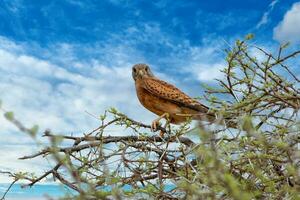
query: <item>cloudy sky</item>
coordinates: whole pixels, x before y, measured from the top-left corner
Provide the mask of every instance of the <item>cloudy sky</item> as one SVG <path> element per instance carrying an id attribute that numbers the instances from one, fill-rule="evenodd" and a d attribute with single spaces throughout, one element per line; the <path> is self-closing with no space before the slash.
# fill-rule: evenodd
<path id="1" fill-rule="evenodd" d="M 113 106 L 135 119 L 149 122 L 155 117 L 140 105 L 136 97 L 131 72 L 131 65 L 142 62 L 149 64 L 156 75 L 175 84 L 192 96 L 200 96 L 202 92 L 200 83 L 214 84 L 214 78 L 220 77 L 220 70 L 224 65 L 224 49 L 235 40 L 253 32 L 256 36 L 253 42 L 267 48 L 273 48 L 284 42 L 289 41 L 298 46 L 300 42 L 300 2 L 289 0 L 225 0 L 202 1 L 198 0 L 155 0 L 151 1 L 111 0 L 50 0 L 46 1 L 32 0 L 0 0 L 0 98 L 5 110 L 14 111 L 16 117 L 29 127 L 39 123 L 41 131 L 48 128 L 57 132 L 69 134 L 78 134 L 95 128 L 98 123 L 96 119 L 85 113 L 85 110 L 98 116 L 106 109 Z M 18 157 L 36 150 L 33 141 L 10 124 L 0 116 L 0 170 L 39 170 L 44 169 L 38 160 L 27 162 L 17 160 Z M 6 182 L 7 178 L 0 175 L 0 182 Z M 113 130 L 110 134 L 121 133 Z"/>

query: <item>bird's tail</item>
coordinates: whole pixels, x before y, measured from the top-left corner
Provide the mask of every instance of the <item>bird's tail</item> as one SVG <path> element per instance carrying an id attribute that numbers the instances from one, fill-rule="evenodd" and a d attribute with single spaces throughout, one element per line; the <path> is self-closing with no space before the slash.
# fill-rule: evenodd
<path id="1" fill-rule="evenodd" d="M 227 117 L 227 118 L 222 117 L 212 113 L 202 113 L 197 112 L 199 113 L 189 114 L 178 114 L 180 115 L 188 117 L 190 117 L 195 120 L 203 121 L 204 122 L 208 122 L 208 125 L 213 124 L 217 124 L 225 126 L 229 128 L 238 128 L 238 123 L 232 118 Z"/>

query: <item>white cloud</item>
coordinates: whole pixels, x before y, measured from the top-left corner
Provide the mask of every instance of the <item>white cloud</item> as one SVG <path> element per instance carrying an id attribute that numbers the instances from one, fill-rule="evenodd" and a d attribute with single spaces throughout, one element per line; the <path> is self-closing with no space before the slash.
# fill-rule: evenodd
<path id="1" fill-rule="evenodd" d="M 1 73 L 0 88 L 1 98 L 6 108 L 15 111 L 17 117 L 27 124 L 38 123 L 43 129 L 50 128 L 60 131 L 83 131 L 96 125 L 97 121 L 84 113 L 85 109 L 98 115 L 111 106 L 119 107 L 129 114 L 133 115 L 132 109 L 128 109 L 128 104 L 138 104 L 135 97 L 133 81 L 131 77 L 131 64 L 121 67 L 109 67 L 102 65 L 97 62 L 85 63 L 85 65 L 90 65 L 89 70 L 92 75 L 91 77 L 83 75 L 82 72 L 74 72 L 53 64 L 49 61 L 39 59 L 25 54 L 19 55 L 0 49 L 0 69 Z"/>
<path id="2" fill-rule="evenodd" d="M 189 56 L 190 54 L 190 58 L 185 60 L 185 66 L 183 66 L 185 71 L 190 73 L 192 79 L 194 79 L 203 82 L 213 82 L 216 80 L 214 79 L 219 79 L 223 77 L 223 73 L 220 70 L 225 68 L 226 64 L 223 59 L 225 56 L 223 49 L 224 49 L 224 44 L 218 40 L 217 39 L 213 42 L 209 41 L 205 46 L 199 47 L 192 47 L 189 51 Z"/>
<path id="3" fill-rule="evenodd" d="M 220 71 L 225 68 L 225 64 L 221 62 L 220 63 L 206 64 L 199 64 L 199 66 L 197 66 L 198 71 L 197 76 L 198 80 L 203 81 L 215 81 L 215 79 L 222 79 L 222 78 L 224 75 L 225 74 Z"/>
<path id="4" fill-rule="evenodd" d="M 49 163 L 45 162 L 40 158 L 29 160 L 21 160 L 17 158 L 19 158 L 21 154 L 26 155 L 30 155 L 34 153 L 39 149 L 35 148 L 28 148 L 29 145 L 20 145 L 16 144 L 12 146 L 13 145 L 1 145 L 2 151 L 5 151 L 5 153 L 1 154 L 0 170 L 5 171 L 16 172 L 25 171 L 36 172 L 37 174 L 45 171 L 45 166 L 49 167 L 54 165 Z M 0 174 L 0 183 L 3 182 L 7 182 L 8 178 L 9 177 Z M 51 162 L 50 159 L 49 162 Z"/>
<path id="5" fill-rule="evenodd" d="M 278 0 L 273 0 L 269 5 L 269 7 L 267 11 L 263 13 L 263 15 L 259 22 L 257 23 L 256 27 L 257 29 L 264 25 L 268 23 L 269 19 L 269 16 L 272 11 L 277 3 L 280 1 Z"/>
<path id="6" fill-rule="evenodd" d="M 275 27 L 273 31 L 273 35 L 274 39 L 282 43 L 287 42 L 292 42 L 296 43 L 300 42 L 300 2 L 298 2 L 293 4 L 292 8 L 286 12 L 282 21 Z"/>

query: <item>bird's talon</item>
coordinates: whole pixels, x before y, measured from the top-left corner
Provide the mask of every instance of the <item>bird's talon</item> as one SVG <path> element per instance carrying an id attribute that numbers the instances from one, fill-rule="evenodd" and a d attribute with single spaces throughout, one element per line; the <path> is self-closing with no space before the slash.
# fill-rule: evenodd
<path id="1" fill-rule="evenodd" d="M 155 120 L 154 122 L 153 120 L 151 127 L 151 131 L 153 132 L 157 131 L 157 123 L 159 123 Z"/>
<path id="2" fill-rule="evenodd" d="M 161 130 L 159 135 L 160 135 L 161 138 L 165 137 L 164 136 L 164 132 Z"/>

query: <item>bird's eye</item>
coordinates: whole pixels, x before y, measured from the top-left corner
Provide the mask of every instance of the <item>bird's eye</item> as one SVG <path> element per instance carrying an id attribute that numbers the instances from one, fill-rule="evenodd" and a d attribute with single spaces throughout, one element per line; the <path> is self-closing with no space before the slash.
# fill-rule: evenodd
<path id="1" fill-rule="evenodd" d="M 136 71 L 136 68 L 133 68 L 133 72 L 136 73 L 137 69 Z"/>
<path id="2" fill-rule="evenodd" d="M 149 67 L 146 67 L 145 70 L 148 71 L 149 71 Z"/>

